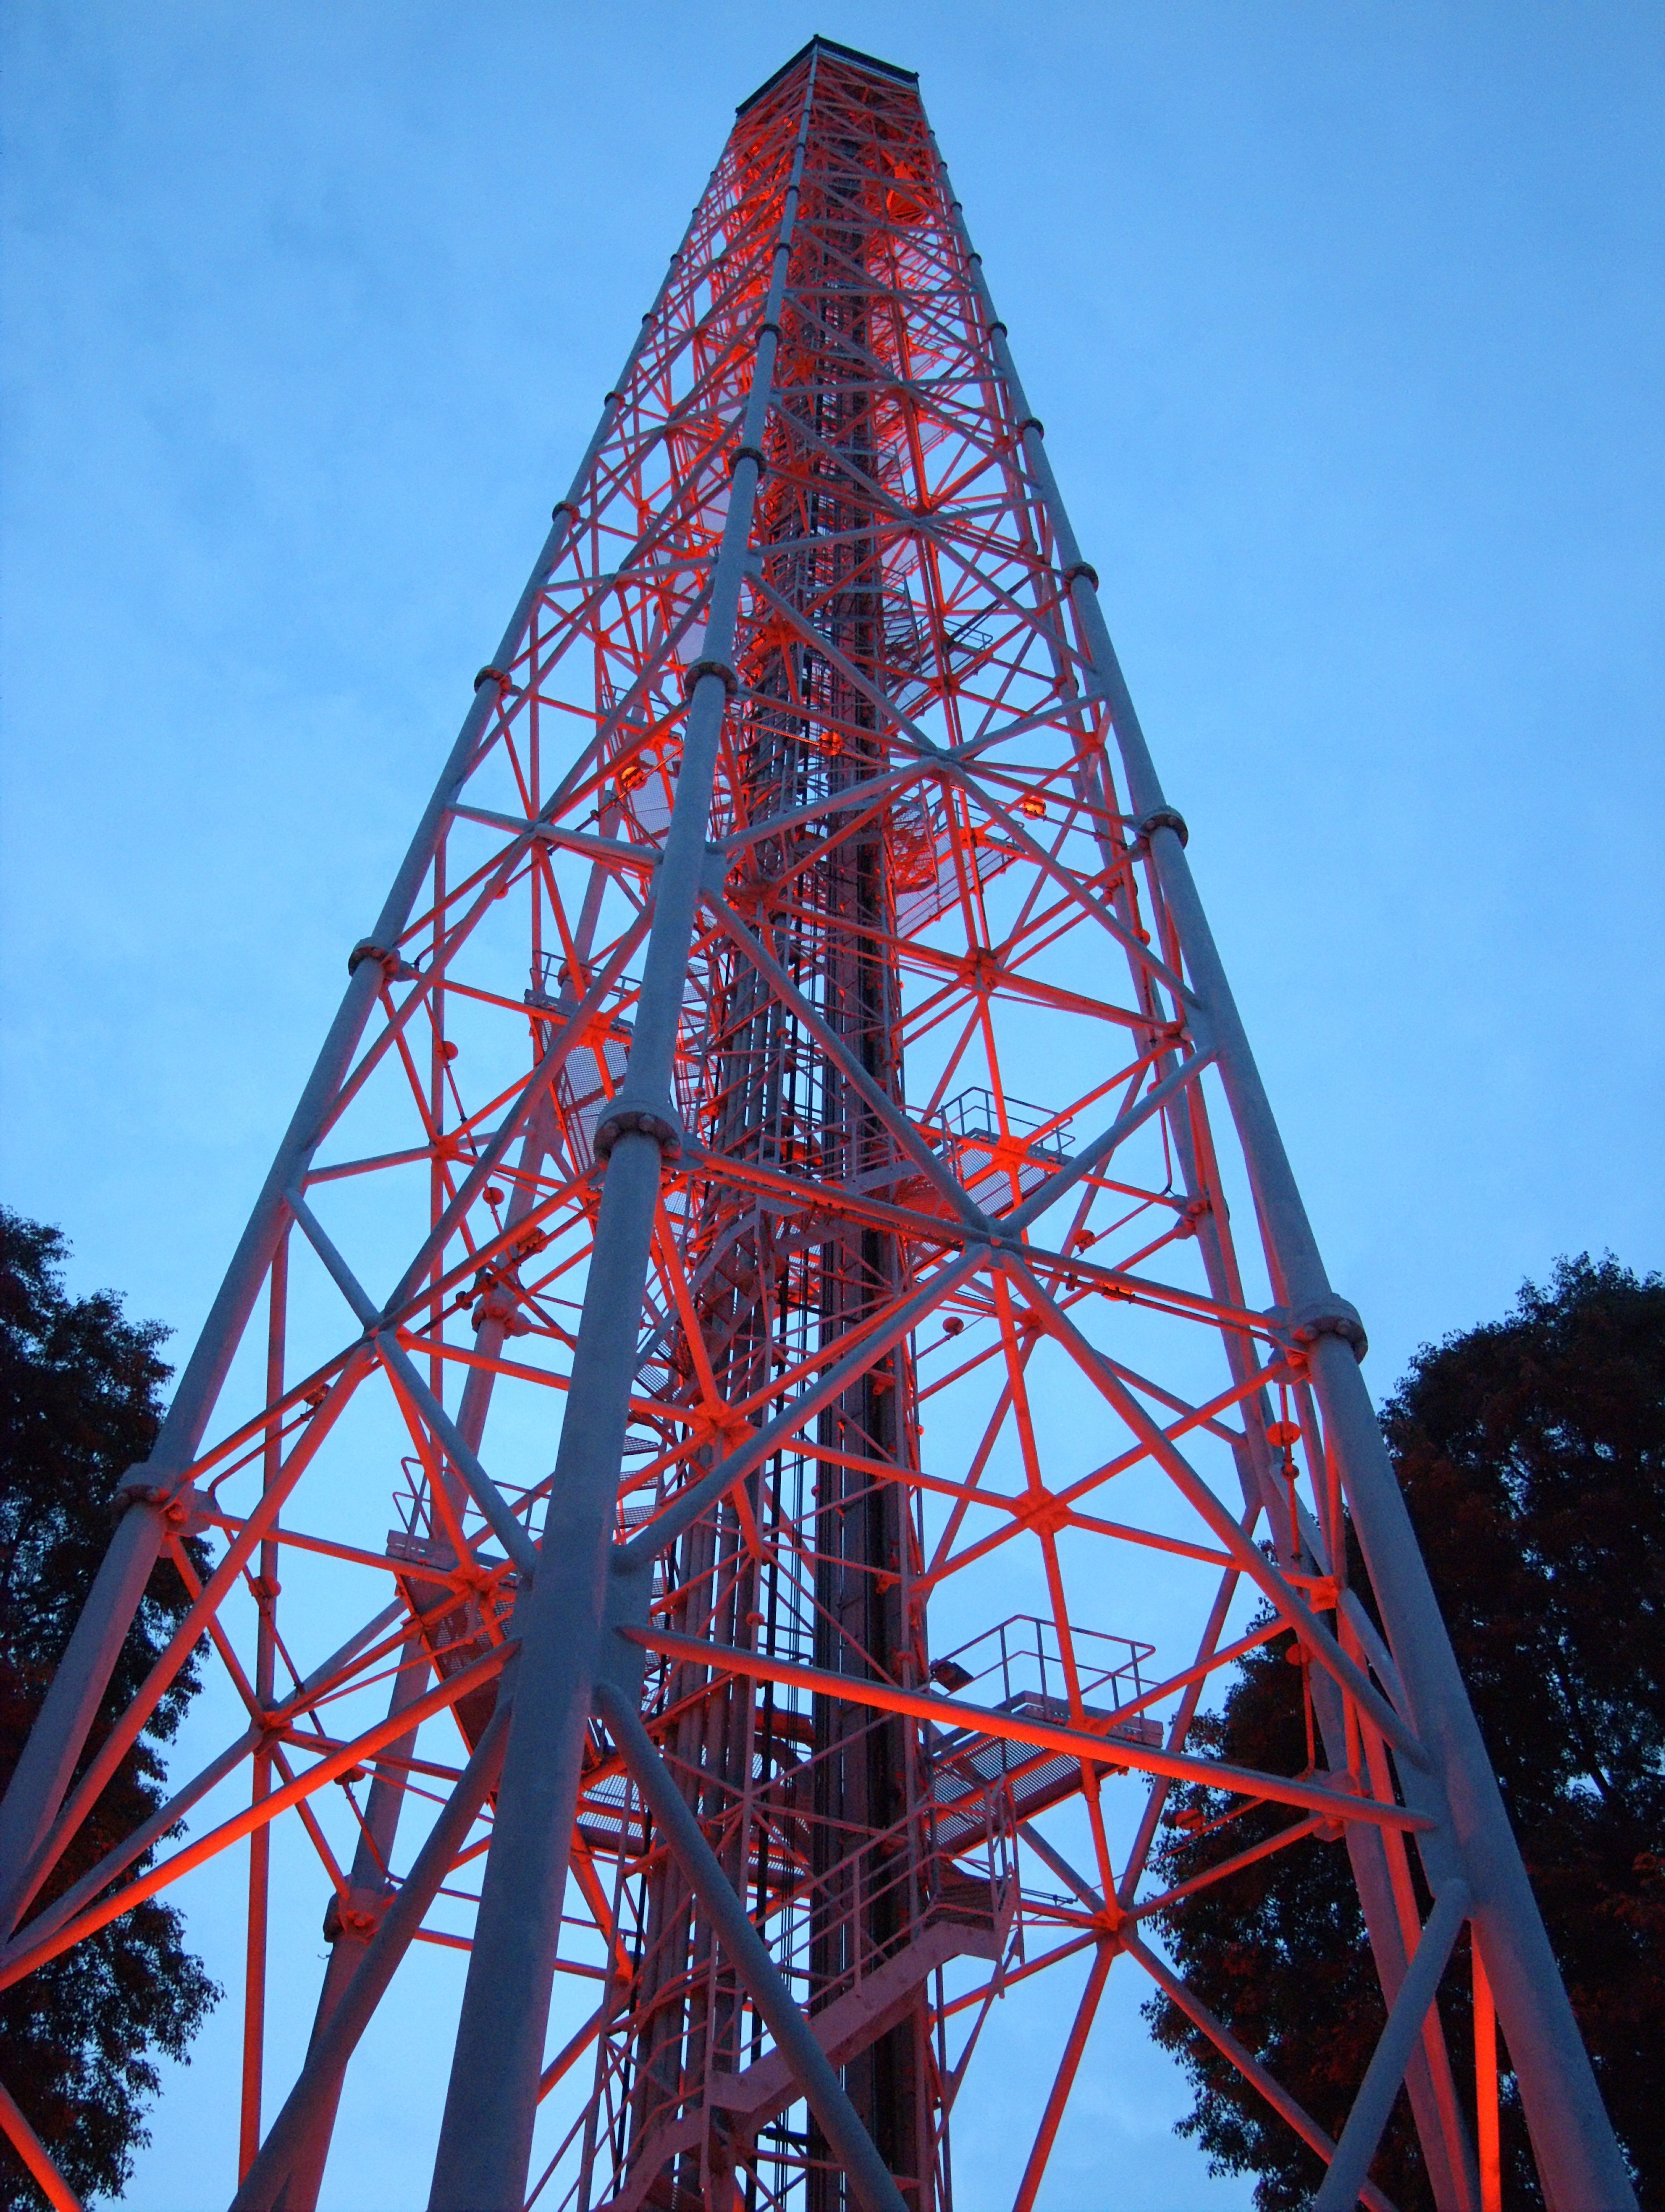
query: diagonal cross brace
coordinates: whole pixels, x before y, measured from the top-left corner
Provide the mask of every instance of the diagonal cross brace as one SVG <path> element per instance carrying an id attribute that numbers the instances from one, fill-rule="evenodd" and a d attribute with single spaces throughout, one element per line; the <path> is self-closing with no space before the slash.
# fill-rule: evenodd
<path id="1" fill-rule="evenodd" d="M 454 1461 L 477 1506 L 518 1570 L 529 1577 L 535 1573 L 537 1553 L 531 1538 L 445 1410 L 421 1380 L 396 1336 L 298 1190 L 292 1190 L 287 1200 L 295 1219 L 366 1329 L 367 1340 L 391 1376 L 406 1394 Z"/>
<path id="2" fill-rule="evenodd" d="M 665 1549 L 732 1486 L 783 1447 L 816 1413 L 842 1395 L 851 1383 L 911 1331 L 932 1309 L 987 1262 L 988 1247 L 975 1245 L 947 1263 L 879 1328 L 863 1334 L 852 1352 L 832 1365 L 693 1486 L 677 1494 L 660 1515 L 616 1549 L 611 1563 L 614 1571 L 629 1573 Z"/>
<path id="3" fill-rule="evenodd" d="M 3 2086 L 0 2084 L 0 2130 L 9 2138 L 17 2154 L 39 2187 L 54 2212 L 82 2212 L 82 2205 L 21 2109 Z"/>
<path id="4" fill-rule="evenodd" d="M 1429 1919 L 1354 2100 L 1324 2180 L 1313 2202 L 1312 2212 L 1351 2212 L 1365 2186 L 1368 2172 L 1454 1943 L 1468 1916 L 1470 1897 L 1466 1885 L 1458 1880 L 1442 1893 Z"/>
<path id="5" fill-rule="evenodd" d="M 862 1096 L 913 1161 L 974 1234 L 989 1235 L 990 1220 L 920 1135 L 907 1115 L 862 1065 L 850 1048 L 795 986 L 784 969 L 717 893 L 707 890 L 705 900 L 728 936 L 837 1066 L 845 1078 Z"/>
<path id="6" fill-rule="evenodd" d="M 1008 1259 L 1005 1270 L 1024 1291 L 1038 1317 L 1088 1376 L 1231 1554 L 1296 1632 L 1301 1644 L 1353 1699 L 1404 1759 L 1423 1767 L 1428 1756 L 1408 1723 L 1386 1701 L 1282 1575 L 1266 1559 L 1117 1375 L 1021 1263 Z"/>
<path id="7" fill-rule="evenodd" d="M 1123 1929 L 1119 1938 L 1121 1948 L 1147 1972 L 1173 2003 L 1184 2012 L 1308 2145 L 1326 2160 L 1333 2159 L 1336 2145 L 1297 2101 L 1268 2074 L 1164 1960 L 1135 1936 Z M 1371 2212 L 1396 2212 L 1391 2203 L 1377 2186 L 1365 2181 L 1356 2194 Z"/>

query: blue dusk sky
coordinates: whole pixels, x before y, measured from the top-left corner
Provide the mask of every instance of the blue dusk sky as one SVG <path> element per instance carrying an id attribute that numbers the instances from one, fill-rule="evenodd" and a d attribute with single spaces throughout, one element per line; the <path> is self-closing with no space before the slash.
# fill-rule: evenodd
<path id="1" fill-rule="evenodd" d="M 1421 1342 L 1502 1311 L 1523 1277 L 1585 1248 L 1648 1268 L 1665 1260 L 1661 1095 L 1662 622 L 1665 13 L 1627 0 L 1206 0 L 591 4 L 18 0 L 4 12 L 3 1198 L 69 1235 L 76 1288 L 110 1285 L 190 1346 L 369 921 L 738 100 L 817 30 L 917 70 L 1175 804 L 1335 1281 L 1365 1312 L 1378 1395 Z M 1250 2201 L 1170 2132 L 1187 2099 L 1114 1976 L 1041 2201 L 1047 2212 L 1189 2212 Z M 146 2212 L 223 2204 L 235 2128 L 240 1856 L 180 1892 L 193 1940 L 228 1993 L 190 2069 L 172 2071 L 127 2202 Z M 367 2044 L 324 2203 L 335 2212 L 423 2202 L 445 2057 L 439 2038 L 413 2073 Z M 1026 2097 L 1063 2036 L 1073 1984 L 1035 2014 L 1035 2075 L 984 2085 L 959 2136 L 957 2212 L 1008 2204 L 1027 2141 Z M 308 1974 L 324 1885 L 314 1871 L 294 1906 Z M 305 2005 L 274 2018 L 274 2069 L 299 2056 Z M 409 2001 L 454 2001 L 450 1954 Z"/>

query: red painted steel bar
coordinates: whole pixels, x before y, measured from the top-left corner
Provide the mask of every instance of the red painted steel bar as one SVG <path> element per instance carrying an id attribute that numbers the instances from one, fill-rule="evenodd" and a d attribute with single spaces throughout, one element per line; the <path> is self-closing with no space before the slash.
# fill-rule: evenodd
<path id="1" fill-rule="evenodd" d="M 82 2212 L 81 2203 L 65 2180 L 9 2091 L 0 2084 L 0 2126 L 55 2212 Z"/>
<path id="2" fill-rule="evenodd" d="M 1497 2037 L 1495 2008 L 1479 1942 L 1472 1944 L 1473 2000 L 1475 2061 L 1476 2134 L 1480 2192 L 1480 2212 L 1502 2212 L 1502 2195 Z"/>

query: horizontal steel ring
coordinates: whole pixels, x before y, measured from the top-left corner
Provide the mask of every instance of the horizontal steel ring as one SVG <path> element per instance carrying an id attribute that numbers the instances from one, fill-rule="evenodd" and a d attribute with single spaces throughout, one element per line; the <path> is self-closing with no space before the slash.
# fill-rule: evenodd
<path id="1" fill-rule="evenodd" d="M 626 1108 L 607 1114 L 597 1125 L 592 1140 L 592 1149 L 597 1159 L 608 1158 L 618 1139 L 625 1133 L 640 1133 L 652 1138 L 659 1146 L 663 1158 L 669 1161 L 681 1158 L 681 1133 L 675 1123 L 662 1115 L 639 1109 Z"/>
<path id="2" fill-rule="evenodd" d="M 1309 1346 L 1325 1335 L 1335 1335 L 1352 1346 L 1357 1358 L 1362 1362 L 1368 1350 L 1368 1341 L 1361 1316 L 1350 1302 L 1334 1297 L 1312 1302 L 1293 1316 L 1290 1330 L 1293 1341 Z"/>

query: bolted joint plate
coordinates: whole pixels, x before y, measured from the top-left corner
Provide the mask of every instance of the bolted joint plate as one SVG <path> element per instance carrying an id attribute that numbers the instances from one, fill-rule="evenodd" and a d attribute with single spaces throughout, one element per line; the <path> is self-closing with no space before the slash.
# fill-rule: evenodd
<path id="1" fill-rule="evenodd" d="M 127 1472 L 111 1500 L 112 1520 L 118 1521 L 132 1508 L 142 1505 L 159 1512 L 173 1534 L 182 1536 L 197 1534 L 209 1526 L 208 1512 L 211 1501 L 194 1486 L 180 1483 L 178 1479 L 158 1481 L 151 1479 L 153 1470 L 142 1462 Z"/>
<path id="2" fill-rule="evenodd" d="M 645 1630 L 649 1626 L 656 1562 L 651 1555 L 627 1565 L 624 1546 L 615 1546 L 606 1589 L 601 1645 L 596 1670 L 597 1679 L 611 1682 L 631 1704 L 639 1706 L 649 1652 L 645 1644 L 621 1631 Z"/>
<path id="3" fill-rule="evenodd" d="M 344 1905 L 338 1893 L 332 1892 L 327 1903 L 321 1929 L 325 1940 L 333 1945 L 344 1934 L 366 1943 L 377 1932 L 382 1917 L 397 1892 L 390 1886 L 379 1888 L 351 1887 Z"/>
<path id="4" fill-rule="evenodd" d="M 1290 1339 L 1297 1346 L 1310 1346 L 1324 1335 L 1336 1336 L 1351 1346 L 1357 1359 L 1362 1362 L 1368 1350 L 1368 1339 L 1359 1313 L 1348 1301 L 1333 1296 L 1311 1302 L 1294 1312 L 1289 1324 Z"/>

